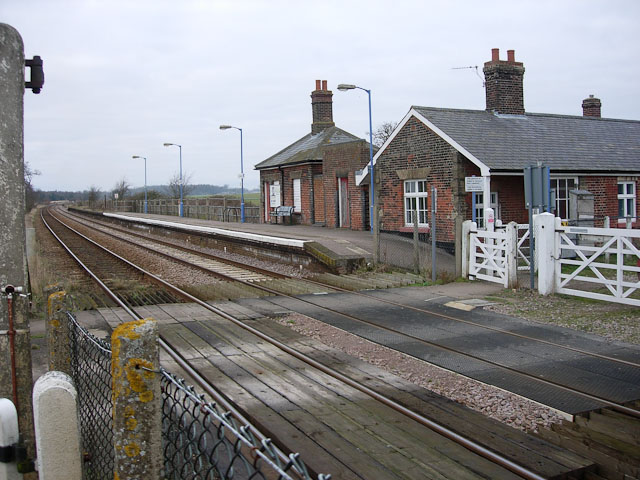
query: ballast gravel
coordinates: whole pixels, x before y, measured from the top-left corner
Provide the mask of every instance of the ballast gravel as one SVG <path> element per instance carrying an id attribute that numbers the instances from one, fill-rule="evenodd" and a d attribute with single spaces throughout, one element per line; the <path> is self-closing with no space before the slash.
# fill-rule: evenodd
<path id="1" fill-rule="evenodd" d="M 391 373 L 408 381 L 466 406 L 487 416 L 518 429 L 526 431 L 536 431 L 541 427 L 548 427 L 554 423 L 558 423 L 564 419 L 553 410 L 524 398 L 443 369 L 389 348 L 379 345 L 347 332 L 300 314 L 292 313 L 275 319 L 279 324 L 287 326 L 300 334 L 314 339 Z"/>

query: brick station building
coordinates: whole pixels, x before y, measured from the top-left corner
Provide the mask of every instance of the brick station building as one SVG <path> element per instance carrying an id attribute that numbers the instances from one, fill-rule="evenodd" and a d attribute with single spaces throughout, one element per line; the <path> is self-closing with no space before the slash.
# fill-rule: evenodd
<path id="1" fill-rule="evenodd" d="M 327 89 L 327 80 L 317 80 L 315 90 L 311 92 L 312 118 L 311 132 L 272 156 L 254 166 L 260 173 L 261 195 L 261 222 L 273 222 L 278 220 L 273 215 L 276 206 L 294 206 L 293 223 L 359 230 L 369 228 L 369 186 L 355 187 L 355 172 L 364 168 L 369 163 L 369 143 L 335 126 L 332 110 L 332 92 Z"/>
<path id="2" fill-rule="evenodd" d="M 414 226 L 413 209 L 418 209 L 418 224 L 421 231 L 428 231 L 431 186 L 437 187 L 437 242 L 443 246 L 452 248 L 461 220 L 472 219 L 472 194 L 475 198 L 478 223 L 483 223 L 483 208 L 487 197 L 495 211 L 495 218 L 507 222 L 528 223 L 528 216 L 524 196 L 524 167 L 541 164 L 550 167 L 551 185 L 556 195 L 555 214 L 567 220 L 571 210 L 572 190 L 588 191 L 593 195 L 595 224 L 601 227 L 603 217 L 610 216 L 612 226 L 624 226 L 628 216 L 636 229 L 639 225 L 637 218 L 640 212 L 637 196 L 640 180 L 640 121 L 601 118 L 601 101 L 591 96 L 583 100 L 583 116 L 525 113 L 523 89 L 524 65 L 516 61 L 514 50 L 508 51 L 507 60 L 499 60 L 499 49 L 492 49 L 492 59 L 484 64 L 486 87 L 486 110 L 467 110 L 413 106 L 374 157 L 376 205 L 381 209 L 381 231 L 412 232 Z M 465 192 L 465 177 L 483 177 L 483 192 L 470 193 Z M 357 177 L 357 184 L 365 187 L 369 181 L 367 171 Z"/>

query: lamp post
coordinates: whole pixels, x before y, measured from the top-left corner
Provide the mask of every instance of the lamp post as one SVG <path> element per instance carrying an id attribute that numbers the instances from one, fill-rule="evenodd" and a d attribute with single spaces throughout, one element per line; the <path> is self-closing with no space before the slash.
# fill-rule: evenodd
<path id="1" fill-rule="evenodd" d="M 240 179 L 241 177 L 241 223 L 245 223 L 244 187 L 243 157 L 243 143 L 242 128 L 236 127 L 229 125 L 220 125 L 219 129 L 224 130 L 233 128 L 239 130 L 240 134 L 240 138 L 241 168 Z"/>
<path id="2" fill-rule="evenodd" d="M 375 199 L 374 192 L 374 173 L 373 156 L 372 133 L 372 123 L 371 100 L 371 90 L 350 84 L 339 84 L 337 88 L 341 91 L 345 91 L 355 89 L 359 89 L 364 91 L 368 94 L 369 116 L 369 132 L 370 136 L 369 149 L 370 164 L 369 168 L 370 178 L 370 229 L 373 233 L 373 216 Z"/>
<path id="3" fill-rule="evenodd" d="M 144 159 L 144 173 L 145 171 L 144 180 L 144 190 L 145 194 L 144 203 L 144 213 L 146 214 L 148 213 L 147 192 L 147 158 L 142 156 L 135 155 L 131 157 L 134 159 L 138 159 L 140 158 Z"/>
<path id="4" fill-rule="evenodd" d="M 179 216 L 183 218 L 183 202 L 182 167 L 182 146 L 178 144 L 170 143 L 164 143 L 164 147 L 175 146 L 179 147 L 180 162 L 179 179 L 179 190 L 180 194 L 179 211 Z"/>

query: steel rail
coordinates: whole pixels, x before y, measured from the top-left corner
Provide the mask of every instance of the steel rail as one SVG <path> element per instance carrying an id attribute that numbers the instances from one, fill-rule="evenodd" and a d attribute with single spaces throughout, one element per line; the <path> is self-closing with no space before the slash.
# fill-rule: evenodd
<path id="1" fill-rule="evenodd" d="M 340 292 L 352 294 L 384 303 L 431 315 L 452 321 L 469 325 L 521 339 L 528 340 L 563 349 L 576 353 L 630 366 L 640 368 L 640 363 L 617 358 L 606 355 L 535 337 L 514 332 L 500 328 L 481 324 L 424 308 L 403 304 L 392 300 L 384 299 L 355 290 L 348 289 L 307 278 L 303 279 L 251 266 L 199 251 L 190 247 L 180 246 L 159 239 L 151 238 L 154 241 L 187 252 L 201 255 L 214 260 L 232 264 L 239 267 L 248 269 L 265 275 L 302 281 Z M 150 237 L 134 232 L 130 232 L 118 227 L 108 226 L 118 231 L 142 238 L 151 239 Z M 93 220 L 89 220 L 107 227 L 108 224 Z"/>
<path id="2" fill-rule="evenodd" d="M 172 347 L 163 337 L 159 334 L 159 344 L 174 360 L 205 392 L 239 421 L 250 428 L 253 434 L 262 440 L 267 440 L 266 436 L 246 419 L 238 409 L 225 397 L 223 393 L 218 391 Z M 136 321 L 145 318 L 126 304 L 79 259 L 53 230 L 46 221 L 41 213 L 42 221 L 56 239 L 67 252 L 78 264 L 98 285 L 108 296 L 130 316 Z M 188 295 L 187 293 L 165 282 L 157 277 L 107 249 L 56 219 L 76 234 L 100 248 L 106 253 L 137 269 L 143 273 L 157 279 L 182 295 Z M 288 462 L 290 457 L 276 446 L 276 451 L 281 460 Z"/>
<path id="3" fill-rule="evenodd" d="M 544 480 L 545 478 L 537 473 L 497 453 L 481 444 L 467 438 L 440 424 L 409 409 L 397 402 L 329 367 L 250 326 L 221 310 L 205 302 L 157 277 L 105 248 L 100 246 L 103 250 L 155 278 L 167 288 L 214 313 L 226 319 L 263 340 L 275 346 L 286 353 L 361 392 L 428 428 L 502 467 L 528 480 Z M 98 244 L 89 239 L 93 243 L 99 246 Z M 82 237 L 86 237 L 78 232 Z"/>
<path id="4" fill-rule="evenodd" d="M 281 292 L 265 286 L 235 278 L 216 272 L 221 278 L 226 276 L 228 280 L 237 282 L 266 292 L 274 295 L 278 295 L 302 302 L 342 316 L 354 321 L 400 335 L 430 346 L 449 352 L 464 356 L 507 371 L 514 373 L 523 377 L 597 402 L 625 414 L 640 418 L 640 411 L 602 397 L 550 380 L 541 378 L 505 365 L 492 361 L 412 335 L 397 330 L 389 327 L 383 326 L 325 306 L 319 305 L 311 301 Z M 207 271 L 206 267 L 192 265 L 192 267 Z M 433 313 L 427 310 L 423 310 L 416 307 L 415 310 L 425 313 Z M 385 302 L 406 308 L 410 307 L 392 302 Z M 169 254 L 161 253 L 166 257 L 178 260 Z M 454 318 L 441 314 L 437 316 L 458 320 Z M 366 298 L 377 299 L 379 298 L 363 294 Z M 148 247 L 137 245 L 152 251 L 156 251 Z M 359 293 L 347 290 L 348 293 Z M 465 323 L 476 323 L 461 320 Z M 324 285 L 318 281 L 314 283 Z M 179 260 L 187 265 L 183 260 Z"/>

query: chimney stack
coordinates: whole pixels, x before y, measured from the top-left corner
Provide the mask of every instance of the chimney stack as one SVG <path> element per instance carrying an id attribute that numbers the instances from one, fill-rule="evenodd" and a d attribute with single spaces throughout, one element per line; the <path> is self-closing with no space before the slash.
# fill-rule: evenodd
<path id="1" fill-rule="evenodd" d="M 601 118 L 601 103 L 600 99 L 594 97 L 594 95 L 589 95 L 589 97 L 583 100 L 582 104 L 583 112 L 583 116 L 590 117 Z"/>
<path id="2" fill-rule="evenodd" d="M 515 62 L 515 50 L 507 50 L 507 61 L 500 60 L 498 47 L 492 50 L 492 59 L 484 64 L 483 71 L 485 75 L 486 101 L 486 110 L 504 114 L 524 114 L 523 83 L 524 67 L 522 62 Z"/>
<path id="3" fill-rule="evenodd" d="M 332 92 L 327 89 L 327 80 L 316 80 L 316 89 L 311 93 L 313 121 L 312 126 L 312 134 L 316 134 L 322 132 L 324 129 L 335 126 L 332 115 Z"/>

